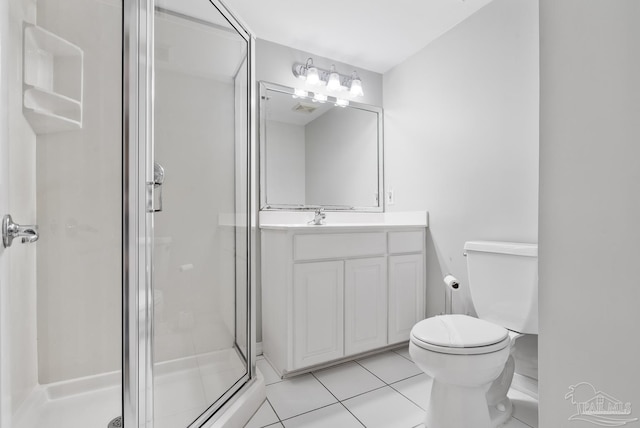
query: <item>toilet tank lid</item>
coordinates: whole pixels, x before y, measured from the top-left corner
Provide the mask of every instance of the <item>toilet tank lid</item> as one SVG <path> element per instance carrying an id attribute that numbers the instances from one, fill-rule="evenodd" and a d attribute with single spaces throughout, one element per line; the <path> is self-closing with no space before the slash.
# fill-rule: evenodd
<path id="1" fill-rule="evenodd" d="M 467 241 L 464 246 L 464 251 L 473 251 L 506 254 L 522 256 L 537 257 L 538 249 L 538 245 L 530 243 L 503 242 L 493 241 Z"/>

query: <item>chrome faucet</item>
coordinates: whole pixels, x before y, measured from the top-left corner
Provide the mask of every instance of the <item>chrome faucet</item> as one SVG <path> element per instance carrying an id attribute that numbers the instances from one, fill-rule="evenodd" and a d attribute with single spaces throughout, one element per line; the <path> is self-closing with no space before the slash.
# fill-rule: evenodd
<path id="1" fill-rule="evenodd" d="M 315 215 L 313 220 L 309 222 L 309 224 L 318 225 L 322 225 L 326 217 L 326 213 L 324 212 L 324 208 L 319 208 L 315 210 Z"/>

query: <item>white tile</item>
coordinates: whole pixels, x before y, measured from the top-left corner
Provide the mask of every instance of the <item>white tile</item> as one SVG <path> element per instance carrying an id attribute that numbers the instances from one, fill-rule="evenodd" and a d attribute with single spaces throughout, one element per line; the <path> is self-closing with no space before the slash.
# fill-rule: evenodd
<path id="1" fill-rule="evenodd" d="M 315 378 L 310 374 L 306 374 L 266 386 L 267 397 L 281 420 L 290 418 L 297 415 L 337 402 L 334 396 Z"/>
<path id="2" fill-rule="evenodd" d="M 536 399 L 512 388 L 508 391 L 508 396 L 511 400 L 514 408 L 513 412 L 513 416 L 528 425 L 534 428 L 538 428 L 538 403 Z"/>
<path id="3" fill-rule="evenodd" d="M 424 411 L 389 386 L 358 396 L 342 402 L 367 428 L 402 428 L 413 427 L 424 421 L 425 416 Z"/>
<path id="4" fill-rule="evenodd" d="M 365 358 L 358 361 L 361 365 L 388 384 L 396 382 L 407 378 L 416 375 L 423 373 L 414 363 L 392 351 Z"/>
<path id="5" fill-rule="evenodd" d="M 405 347 L 396 349 L 393 351 L 395 352 L 407 359 L 411 361 L 413 361 L 410 355 L 408 346 Z"/>
<path id="6" fill-rule="evenodd" d="M 512 417 L 505 424 L 500 427 L 502 428 L 531 428 L 530 426 Z"/>
<path id="7" fill-rule="evenodd" d="M 423 373 L 421 374 L 390 385 L 393 388 L 416 404 L 424 410 L 426 411 L 430 395 L 432 383 L 432 378 Z"/>
<path id="8" fill-rule="evenodd" d="M 265 381 L 265 385 L 270 385 L 270 384 L 282 381 L 280 377 L 270 364 L 267 359 L 259 359 L 261 360 L 256 360 L 256 364 L 258 369 L 259 369 L 263 376 Z"/>
<path id="9" fill-rule="evenodd" d="M 362 428 L 363 426 L 342 404 L 337 403 L 332 405 L 318 409 L 284 421 L 283 422 L 285 428 L 332 428 L 336 427 L 343 428 Z"/>
<path id="10" fill-rule="evenodd" d="M 267 399 L 261 406 L 246 425 L 245 428 L 259 428 L 267 426 L 279 422 L 278 418 Z"/>
<path id="11" fill-rule="evenodd" d="M 337 366 L 322 370 L 313 373 L 320 382 L 334 395 L 341 401 L 366 392 L 385 386 L 383 382 L 361 366 L 354 362 L 349 362 Z"/>

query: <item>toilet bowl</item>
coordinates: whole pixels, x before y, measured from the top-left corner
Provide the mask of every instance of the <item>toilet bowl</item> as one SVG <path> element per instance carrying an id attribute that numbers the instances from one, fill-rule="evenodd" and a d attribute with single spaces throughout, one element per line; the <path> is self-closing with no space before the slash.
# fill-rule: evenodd
<path id="1" fill-rule="evenodd" d="M 512 408 L 505 391 L 504 396 L 491 412 L 487 400 L 487 394 L 492 384 L 503 372 L 510 353 L 511 339 L 506 329 L 488 322 L 464 315 L 446 315 L 426 319 L 415 325 L 411 331 L 409 350 L 414 363 L 433 379 L 429 404 L 426 413 L 425 426 L 429 428 L 487 428 L 499 426 L 510 417 Z"/>
<path id="2" fill-rule="evenodd" d="M 511 354 L 515 338 L 525 333 L 537 334 L 537 245 L 529 244 L 478 241 L 465 243 L 469 276 L 469 287 L 479 318 L 458 314 L 432 317 L 419 322 L 411 329 L 409 350 L 414 363 L 433 379 L 425 423 L 425 428 L 494 428 L 504 424 L 512 415 L 512 405 L 507 395 L 513 376 L 515 363 Z"/>

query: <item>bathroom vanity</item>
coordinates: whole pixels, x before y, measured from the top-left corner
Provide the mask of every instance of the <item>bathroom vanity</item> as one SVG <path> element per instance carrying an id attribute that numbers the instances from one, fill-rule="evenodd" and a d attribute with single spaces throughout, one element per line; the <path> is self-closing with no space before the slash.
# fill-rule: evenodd
<path id="1" fill-rule="evenodd" d="M 260 199 L 262 322 L 263 353 L 281 376 L 291 375 L 393 346 L 408 341 L 411 328 L 425 316 L 425 234 L 427 223 L 427 212 L 395 213 L 384 212 L 382 108 L 351 101 L 343 108 L 330 103 L 316 103 L 310 93 L 301 94 L 292 88 L 260 82 Z"/>
<path id="2" fill-rule="evenodd" d="M 315 225 L 299 224 L 261 224 L 261 257 L 263 317 L 263 351 L 265 356 L 282 376 L 293 374 L 407 341 L 412 326 L 425 317 L 425 225 L 353 224 Z"/>

